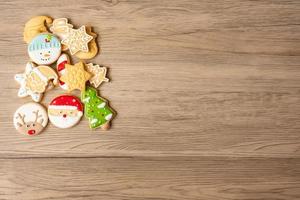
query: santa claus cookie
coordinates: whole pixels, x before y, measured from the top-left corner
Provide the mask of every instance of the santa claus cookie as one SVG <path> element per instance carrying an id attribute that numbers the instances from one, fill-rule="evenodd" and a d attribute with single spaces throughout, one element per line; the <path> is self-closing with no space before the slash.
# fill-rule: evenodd
<path id="1" fill-rule="evenodd" d="M 27 135 L 36 135 L 42 132 L 42 131 L 46 126 L 48 122 L 48 118 L 47 113 L 44 107 L 40 104 L 31 102 L 23 105 L 17 109 L 14 115 L 13 121 L 15 127 L 18 132 Z"/>
<path id="2" fill-rule="evenodd" d="M 61 53 L 61 44 L 57 37 L 51 34 L 47 33 L 42 33 L 44 34 L 40 34 L 33 38 L 28 47 L 28 52 L 29 56 L 32 60 L 34 62 L 40 65 L 49 65 L 55 62 L 59 57 Z"/>
<path id="3" fill-rule="evenodd" d="M 83 114 L 83 107 L 79 99 L 78 98 L 71 95 L 61 95 L 52 100 L 52 101 L 48 107 L 48 115 L 50 120 L 52 124 L 59 128 L 69 128 L 77 124 L 80 120 Z"/>

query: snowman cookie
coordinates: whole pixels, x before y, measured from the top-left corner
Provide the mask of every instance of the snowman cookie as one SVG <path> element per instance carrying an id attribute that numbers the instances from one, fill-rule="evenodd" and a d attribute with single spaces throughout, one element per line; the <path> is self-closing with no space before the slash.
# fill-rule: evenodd
<path id="1" fill-rule="evenodd" d="M 28 53 L 33 62 L 40 65 L 49 65 L 55 62 L 59 57 L 61 53 L 61 44 L 57 37 L 51 34 L 47 33 L 43 33 L 38 35 L 32 39 L 28 46 Z"/>
<path id="2" fill-rule="evenodd" d="M 52 101 L 48 107 L 48 116 L 50 120 L 53 125 L 59 128 L 69 128 L 77 124 L 80 120 L 83 114 L 83 107 L 80 101 L 77 97 L 70 95 L 65 94 L 67 95 L 62 95 L 55 98 Z"/>
<path id="3" fill-rule="evenodd" d="M 41 133 L 46 126 L 48 122 L 48 118 L 47 113 L 44 107 L 40 104 L 31 102 L 23 105 L 17 109 L 14 115 L 13 122 L 16 129 L 19 133 L 32 136 Z"/>

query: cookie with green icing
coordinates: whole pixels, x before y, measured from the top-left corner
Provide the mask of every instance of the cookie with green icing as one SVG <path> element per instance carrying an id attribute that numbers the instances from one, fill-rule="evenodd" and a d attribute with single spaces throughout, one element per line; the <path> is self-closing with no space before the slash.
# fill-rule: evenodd
<path id="1" fill-rule="evenodd" d="M 105 130 L 109 128 L 109 123 L 112 119 L 114 115 L 113 111 L 109 106 L 107 101 L 97 95 L 97 91 L 95 88 L 87 86 L 85 91 L 83 93 L 82 91 L 81 100 L 84 104 L 85 116 L 89 120 L 90 128 L 94 129 L 100 127 Z"/>

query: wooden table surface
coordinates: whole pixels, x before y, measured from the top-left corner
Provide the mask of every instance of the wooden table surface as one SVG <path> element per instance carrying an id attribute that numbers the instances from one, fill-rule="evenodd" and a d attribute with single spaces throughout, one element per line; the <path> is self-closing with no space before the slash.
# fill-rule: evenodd
<path id="1" fill-rule="evenodd" d="M 99 1 L 91 0 L 13 1 L 1 0 L 0 38 L 0 57 L 1 61 L 0 76 L 0 199 L 35 200 L 61 199 L 150 200 L 217 200 L 221 199 L 258 200 L 300 200 L 300 17 L 300 0 L 294 0 L 168 0 L 143 0 Z M 89 130 L 87 120 L 83 120 L 78 126 L 65 130 L 59 129 L 50 124 L 39 137 L 27 137 L 17 133 L 12 124 L 13 113 L 22 104 L 31 100 L 17 98 L 18 84 L 12 79 L 15 74 L 23 71 L 28 60 L 27 47 L 22 37 L 24 25 L 34 15 L 48 15 L 54 18 L 67 17 L 77 27 L 81 25 L 92 25 L 100 37 L 101 54 L 90 61 L 108 66 L 111 82 L 103 84 L 100 89 L 101 95 L 107 98 L 118 114 L 110 131 Z M 46 107 L 51 99 L 64 91 L 57 88 L 47 93 L 42 102 Z"/>

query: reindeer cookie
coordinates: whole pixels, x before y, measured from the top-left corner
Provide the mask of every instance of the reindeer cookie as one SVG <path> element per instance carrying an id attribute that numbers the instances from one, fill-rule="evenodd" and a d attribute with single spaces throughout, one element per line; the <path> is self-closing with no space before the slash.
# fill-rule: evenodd
<path id="1" fill-rule="evenodd" d="M 17 109 L 14 115 L 13 121 L 16 129 L 19 133 L 27 135 L 36 135 L 42 132 L 42 131 L 46 126 L 48 122 L 48 118 L 47 113 L 44 107 L 40 104 L 31 102 L 23 105 Z"/>

